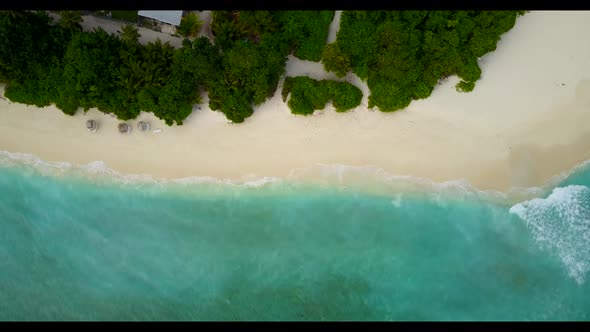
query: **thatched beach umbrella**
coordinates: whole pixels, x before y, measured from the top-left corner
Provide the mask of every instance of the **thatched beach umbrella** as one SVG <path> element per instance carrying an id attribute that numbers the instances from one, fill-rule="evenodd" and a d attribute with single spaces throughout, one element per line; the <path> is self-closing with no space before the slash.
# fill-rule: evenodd
<path id="1" fill-rule="evenodd" d="M 139 121 L 137 125 L 139 130 L 141 131 L 145 131 L 149 130 L 150 126 L 148 122 L 143 121 Z"/>
<path id="2" fill-rule="evenodd" d="M 89 131 L 94 132 L 97 130 L 98 126 L 97 122 L 94 120 L 91 119 L 86 121 L 86 127 Z"/>
<path id="3" fill-rule="evenodd" d="M 131 130 L 131 126 L 124 122 L 123 122 L 118 125 L 119 132 L 123 134 L 129 133 Z"/>

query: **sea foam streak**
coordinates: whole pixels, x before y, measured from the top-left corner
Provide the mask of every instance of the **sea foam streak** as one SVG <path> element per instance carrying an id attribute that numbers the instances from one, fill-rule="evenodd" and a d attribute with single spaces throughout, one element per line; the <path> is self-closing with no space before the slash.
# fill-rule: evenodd
<path id="1" fill-rule="evenodd" d="M 132 184 L 156 184 L 160 185 L 173 184 L 183 185 L 202 184 L 222 185 L 230 187 L 237 186 L 247 188 L 254 188 L 265 187 L 283 183 L 296 184 L 311 184 L 317 186 L 344 189 L 353 188 L 362 192 L 366 191 L 376 195 L 397 196 L 401 193 L 430 193 L 436 196 L 445 196 L 450 195 L 457 198 L 471 197 L 475 195 L 499 202 L 518 202 L 524 199 L 508 199 L 505 193 L 492 190 L 481 190 L 471 185 L 468 181 L 461 179 L 441 182 L 437 182 L 430 179 L 404 175 L 394 175 L 376 166 L 354 166 L 339 164 L 318 164 L 304 168 L 294 169 L 285 177 L 271 177 L 254 174 L 246 175 L 238 179 L 227 179 L 208 176 L 194 176 L 179 178 L 160 178 L 147 174 L 124 174 L 112 169 L 104 161 L 96 161 L 79 165 L 66 162 L 48 162 L 32 154 L 0 151 L 0 166 L 17 167 L 23 167 L 46 176 L 62 176 L 83 178 L 91 182 L 96 182 Z M 526 188 L 518 191 L 519 198 L 527 199 L 540 196 L 539 188 Z"/>
<path id="2" fill-rule="evenodd" d="M 565 187 L 558 187 L 545 199 L 537 198 L 514 205 L 509 211 L 517 215 L 526 222 L 536 241 L 544 247 L 551 250 L 555 250 L 566 267 L 570 276 L 574 278 L 579 284 L 583 283 L 587 272 L 590 271 L 590 188 L 578 185 L 572 185 Z"/>
<path id="3" fill-rule="evenodd" d="M 67 174 L 84 176 L 93 175 L 88 179 L 96 179 L 95 175 L 103 175 L 112 180 L 128 184 L 131 183 L 155 183 L 164 184 L 168 183 L 185 184 L 216 183 L 230 185 L 242 185 L 252 187 L 257 187 L 269 183 L 279 182 L 280 178 L 266 177 L 255 177 L 251 176 L 245 177 L 240 181 L 234 181 L 227 179 L 222 179 L 209 176 L 193 176 L 181 178 L 166 179 L 158 178 L 148 174 L 124 174 L 112 169 L 103 161 L 95 161 L 85 164 L 78 165 L 67 162 L 51 162 L 45 161 L 32 154 L 24 153 L 16 153 L 0 150 L 0 166 L 6 166 L 10 167 L 21 166 L 26 166 L 30 167 L 44 176 L 55 176 Z"/>
<path id="4" fill-rule="evenodd" d="M 0 150 L 0 166 L 17 167 L 22 166 L 46 176 L 71 176 L 85 178 L 92 182 L 111 182 L 129 184 L 178 184 L 182 185 L 201 184 L 218 184 L 231 187 L 236 186 L 254 188 L 263 187 L 287 182 L 292 183 L 308 183 L 335 188 L 354 188 L 361 191 L 367 190 L 373 194 L 391 196 L 396 196 L 402 193 L 422 193 L 427 192 L 435 195 L 452 196 L 458 198 L 466 198 L 476 196 L 510 206 L 515 203 L 545 195 L 553 187 L 573 173 L 589 166 L 590 160 L 582 163 L 571 170 L 555 176 L 542 187 L 513 188 L 507 192 L 502 192 L 494 190 L 480 190 L 464 179 L 460 179 L 438 182 L 430 179 L 406 175 L 392 174 L 379 167 L 369 165 L 361 166 L 355 166 L 339 164 L 318 164 L 303 168 L 294 169 L 285 177 L 270 177 L 262 175 L 252 174 L 246 175 L 238 179 L 219 178 L 211 176 L 192 176 L 180 178 L 160 178 L 147 174 L 133 174 L 121 173 L 111 168 L 104 161 L 96 161 L 79 165 L 66 162 L 48 162 L 30 153 L 17 153 Z"/>

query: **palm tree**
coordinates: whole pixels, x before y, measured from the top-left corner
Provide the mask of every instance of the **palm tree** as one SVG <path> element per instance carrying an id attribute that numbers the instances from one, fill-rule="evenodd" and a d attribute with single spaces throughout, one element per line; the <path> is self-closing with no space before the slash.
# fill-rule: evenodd
<path id="1" fill-rule="evenodd" d="M 61 11 L 60 14 L 60 18 L 58 22 L 60 25 L 68 29 L 80 31 L 82 31 L 82 28 L 81 24 L 83 21 L 82 16 L 80 11 Z"/>
<path id="2" fill-rule="evenodd" d="M 0 21 L 10 27 L 13 28 L 23 24 L 23 22 L 26 22 L 28 17 L 30 14 L 29 12 L 12 10 L 13 11 L 0 11 Z"/>
<path id="3" fill-rule="evenodd" d="M 257 35 L 261 35 L 265 31 L 274 32 L 278 30 L 278 26 L 274 21 L 272 16 L 270 12 L 266 11 L 254 11 L 250 16 L 247 24 L 250 28 L 251 32 Z"/>
<path id="4" fill-rule="evenodd" d="M 7 11 L 2 10 L 4 11 L 0 11 L 0 16 L 5 17 L 12 23 L 14 23 L 18 20 L 21 20 L 25 18 L 26 14 L 24 11 L 18 11 L 14 10 L 10 11 L 11 10 Z"/>
<path id="5" fill-rule="evenodd" d="M 186 37 L 196 37 L 200 31 L 201 27 L 204 22 L 200 20 L 197 14 L 193 13 L 190 13 L 183 17 L 180 24 L 177 29 L 177 31 L 181 36 Z"/>
<path id="6" fill-rule="evenodd" d="M 144 85 L 146 73 L 142 67 L 142 57 L 133 50 L 123 49 L 120 54 L 122 63 L 119 68 L 118 81 L 119 87 L 128 92 L 129 95 L 135 95 Z"/>
<path id="7" fill-rule="evenodd" d="M 130 45 L 136 45 L 140 42 L 138 40 L 141 35 L 139 34 L 138 29 L 134 26 L 130 24 L 129 24 L 122 26 L 121 33 L 121 39 L 125 44 Z"/>
<path id="8" fill-rule="evenodd" d="M 143 69 L 145 78 L 147 82 L 153 85 L 158 85 L 163 86 L 168 81 L 172 65 L 174 50 L 172 46 L 167 42 L 163 44 L 159 38 L 155 42 L 151 42 L 146 45 L 143 55 L 144 55 Z"/>

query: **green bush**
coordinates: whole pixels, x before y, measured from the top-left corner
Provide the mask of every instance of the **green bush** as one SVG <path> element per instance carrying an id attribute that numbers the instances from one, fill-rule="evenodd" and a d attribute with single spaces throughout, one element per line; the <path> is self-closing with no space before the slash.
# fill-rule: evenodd
<path id="1" fill-rule="evenodd" d="M 342 82 L 328 81 L 329 85 L 331 99 L 333 100 L 333 104 L 337 112 L 344 112 L 356 107 L 360 105 L 362 98 L 362 91 L 357 87 L 351 84 L 346 82 Z"/>
<path id="2" fill-rule="evenodd" d="M 475 85 L 475 83 L 473 82 L 469 82 L 461 80 L 456 86 L 456 90 L 459 92 L 470 92 L 474 89 Z"/>
<path id="3" fill-rule="evenodd" d="M 351 84 L 346 82 L 339 82 L 328 80 L 324 80 L 318 81 L 301 75 L 297 77 L 286 77 L 282 93 L 284 100 L 290 94 L 288 105 L 293 114 L 311 115 L 316 110 L 323 109 L 328 101 L 332 100 L 337 112 L 344 112 L 360 105 L 362 98 L 362 92 L 358 88 Z"/>

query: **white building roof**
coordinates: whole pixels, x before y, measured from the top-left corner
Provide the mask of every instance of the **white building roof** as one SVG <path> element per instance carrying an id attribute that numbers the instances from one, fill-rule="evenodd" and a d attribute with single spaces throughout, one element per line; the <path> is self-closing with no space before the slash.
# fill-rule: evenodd
<path id="1" fill-rule="evenodd" d="M 166 23 L 177 26 L 179 26 L 181 21 L 183 10 L 175 11 L 159 11 L 141 10 L 137 12 L 139 16 L 145 17 L 157 20 Z"/>

